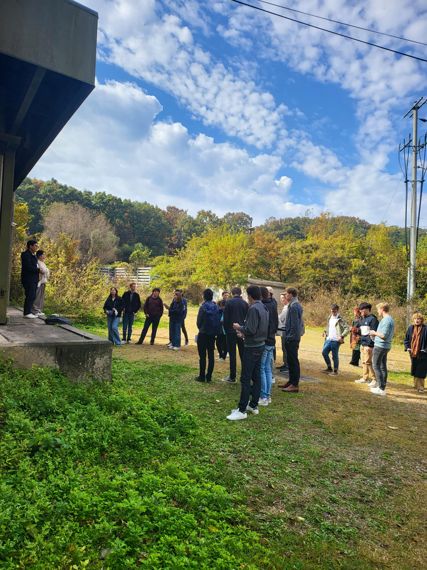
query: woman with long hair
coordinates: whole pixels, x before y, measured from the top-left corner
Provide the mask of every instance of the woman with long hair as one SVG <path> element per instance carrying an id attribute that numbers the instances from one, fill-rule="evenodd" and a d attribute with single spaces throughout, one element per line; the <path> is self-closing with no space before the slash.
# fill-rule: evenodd
<path id="1" fill-rule="evenodd" d="M 123 302 L 121 298 L 118 294 L 118 291 L 116 287 L 111 287 L 109 296 L 107 298 L 104 304 L 103 309 L 107 317 L 108 337 L 109 341 L 117 346 L 121 346 L 120 334 L 118 329 L 123 308 Z"/>
<path id="2" fill-rule="evenodd" d="M 414 378 L 414 388 L 420 393 L 424 392 L 425 386 L 425 379 L 427 375 L 427 327 L 424 323 L 424 318 L 422 314 L 417 312 L 413 316 L 413 324 L 410 325 L 406 333 L 404 341 L 405 350 L 409 353 L 411 360 L 411 374 Z"/>

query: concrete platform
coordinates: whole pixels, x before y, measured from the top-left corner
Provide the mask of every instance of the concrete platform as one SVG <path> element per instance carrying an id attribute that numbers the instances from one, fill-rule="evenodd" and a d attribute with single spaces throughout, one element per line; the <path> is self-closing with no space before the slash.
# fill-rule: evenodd
<path id="1" fill-rule="evenodd" d="M 17 367 L 30 368 L 34 365 L 57 368 L 72 380 L 99 380 L 106 381 L 111 380 L 112 346 L 108 341 L 97 336 L 67 325 L 46 325 L 44 318 L 30 319 L 23 318 L 23 312 L 15 308 L 8 308 L 8 323 L 0 326 L 0 356 L 13 359 Z"/>

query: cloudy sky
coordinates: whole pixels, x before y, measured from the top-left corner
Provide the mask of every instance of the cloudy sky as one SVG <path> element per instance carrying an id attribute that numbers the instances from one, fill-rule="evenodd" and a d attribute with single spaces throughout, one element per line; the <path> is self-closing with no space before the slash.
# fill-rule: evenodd
<path id="1" fill-rule="evenodd" d="M 269 218 L 328 212 L 360 216 L 370 221 L 403 225 L 404 184 L 397 157 L 398 143 L 411 131 L 411 121 L 402 117 L 417 98 L 427 94 L 427 64 L 355 42 L 242 6 L 227 0 L 85 0 L 85 4 L 99 13 L 97 87 L 30 174 L 41 179 L 53 178 L 83 190 L 102 191 L 163 206 L 175 205 L 194 213 L 201 209 L 210 209 L 221 215 L 229 211 L 247 211 L 258 224 Z M 290 3 L 295 9 L 422 42 L 427 40 L 427 6 L 424 0 L 302 0 Z M 248 0 L 251 4 L 427 59 L 427 47 L 342 26 Z M 422 225 L 427 227 L 427 206 L 422 213 Z M 285 0 L 271 0 L 277 4 L 288 5 Z M 422 122 L 420 134 L 424 134 L 426 124 Z M 427 104 L 421 113 L 427 118 Z"/>

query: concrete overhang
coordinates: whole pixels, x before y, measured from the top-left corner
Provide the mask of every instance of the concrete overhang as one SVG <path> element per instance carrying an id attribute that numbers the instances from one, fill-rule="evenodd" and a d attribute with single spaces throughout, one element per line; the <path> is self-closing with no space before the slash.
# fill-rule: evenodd
<path id="1" fill-rule="evenodd" d="M 93 89 L 95 81 L 96 43 L 98 17 L 96 13 L 71 0 L 1 0 L 0 5 L 0 150 L 10 147 L 16 149 L 15 164 L 14 189 L 19 185 L 74 113 Z"/>

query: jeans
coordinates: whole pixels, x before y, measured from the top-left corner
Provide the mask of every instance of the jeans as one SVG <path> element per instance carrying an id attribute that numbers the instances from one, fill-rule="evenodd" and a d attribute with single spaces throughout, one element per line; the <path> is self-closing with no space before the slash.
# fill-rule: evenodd
<path id="1" fill-rule="evenodd" d="M 261 382 L 261 391 L 260 395 L 263 399 L 271 397 L 272 377 L 273 355 L 275 346 L 266 345 L 263 352 L 261 360 L 260 376 Z"/>
<path id="2" fill-rule="evenodd" d="M 387 368 L 387 356 L 390 349 L 377 347 L 376 346 L 373 348 L 372 363 L 375 374 L 376 379 L 379 386 L 384 391 L 386 387 L 388 373 Z"/>
<path id="3" fill-rule="evenodd" d="M 332 352 L 332 356 L 334 367 L 333 365 L 334 371 L 338 371 L 339 365 L 339 352 L 340 344 L 338 341 L 326 339 L 323 346 L 322 355 L 328 368 L 331 368 L 331 361 L 329 355 L 330 352 Z"/>
<path id="4" fill-rule="evenodd" d="M 260 347 L 249 347 L 245 346 L 242 360 L 241 383 L 241 392 L 239 404 L 239 410 L 243 413 L 245 412 L 250 400 L 251 400 L 250 405 L 253 408 L 257 408 L 260 395 L 261 385 L 260 372 L 261 364 L 261 360 L 264 350 L 264 345 Z"/>
<path id="5" fill-rule="evenodd" d="M 124 312 L 123 315 L 123 337 L 122 335 L 123 341 L 130 340 L 132 335 L 132 329 L 134 321 L 135 316 L 133 312 L 132 313 L 128 313 Z"/>
<path id="6" fill-rule="evenodd" d="M 300 365 L 298 357 L 298 353 L 300 341 L 294 340 L 285 340 L 285 346 L 288 364 L 289 372 L 289 381 L 291 385 L 295 386 L 299 386 L 300 374 Z"/>
<path id="7" fill-rule="evenodd" d="M 211 381 L 213 371 L 214 367 L 215 349 L 215 336 L 203 333 L 199 333 L 197 337 L 197 345 L 199 357 L 199 378 L 202 380 Z M 208 367 L 206 373 L 206 353 L 208 358 Z"/>
<path id="8" fill-rule="evenodd" d="M 151 337 L 151 344 L 154 344 L 158 327 L 160 320 L 161 316 L 146 316 L 143 328 L 138 342 L 141 343 L 143 342 L 150 326 L 152 324 Z"/>
<path id="9" fill-rule="evenodd" d="M 181 329 L 183 322 L 180 320 L 176 321 L 171 319 L 170 324 L 170 333 L 172 345 L 174 347 L 178 347 L 178 349 L 181 345 Z"/>
<path id="10" fill-rule="evenodd" d="M 235 381 L 237 373 L 236 366 L 236 345 L 239 352 L 239 356 L 242 363 L 244 348 L 244 340 L 238 337 L 236 333 L 227 333 L 226 336 L 227 347 L 229 355 L 230 363 L 230 378 Z"/>
<path id="11" fill-rule="evenodd" d="M 121 343 L 118 326 L 119 326 L 120 318 L 114 315 L 107 315 L 108 337 L 109 341 L 110 341 L 115 345 L 121 345 Z"/>
<path id="12" fill-rule="evenodd" d="M 26 283 L 23 285 L 25 293 L 24 308 L 24 315 L 31 314 L 32 310 L 33 304 L 36 298 L 38 281 L 34 282 Z"/>

